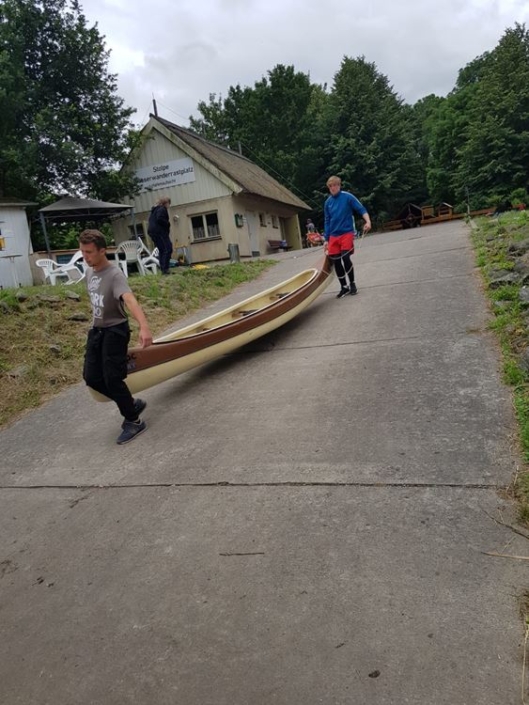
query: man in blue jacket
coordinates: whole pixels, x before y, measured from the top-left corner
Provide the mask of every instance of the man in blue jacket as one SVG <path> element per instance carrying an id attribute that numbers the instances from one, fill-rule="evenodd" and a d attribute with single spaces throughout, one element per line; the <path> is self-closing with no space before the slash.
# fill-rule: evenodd
<path id="1" fill-rule="evenodd" d="M 350 257 L 354 252 L 354 239 L 356 232 L 354 218 L 355 213 L 362 217 L 364 221 L 363 232 L 367 233 L 371 228 L 371 222 L 370 217 L 366 209 L 356 197 L 350 193 L 341 190 L 341 179 L 337 176 L 331 176 L 327 181 L 327 186 L 331 195 L 326 199 L 324 206 L 325 224 L 325 251 L 334 264 L 337 276 L 342 287 L 336 298 L 342 298 L 348 294 L 355 295 L 357 291 L 354 274 L 354 268 Z M 346 274 L 349 278 L 350 285 L 348 288 Z"/>
<path id="2" fill-rule="evenodd" d="M 161 272 L 165 275 L 169 274 L 170 259 L 173 248 L 169 235 L 170 231 L 170 223 L 168 209 L 171 202 L 169 198 L 165 197 L 160 199 L 157 203 L 151 210 L 148 223 L 148 233 L 159 251 L 159 261 Z"/>

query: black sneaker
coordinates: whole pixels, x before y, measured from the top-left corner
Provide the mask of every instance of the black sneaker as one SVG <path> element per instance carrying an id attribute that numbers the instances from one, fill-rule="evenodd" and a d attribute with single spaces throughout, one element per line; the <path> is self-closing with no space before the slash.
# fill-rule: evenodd
<path id="1" fill-rule="evenodd" d="M 139 398 L 134 400 L 134 409 L 138 417 L 139 416 L 142 415 L 141 414 L 145 409 L 147 405 L 147 402 Z"/>
<path id="2" fill-rule="evenodd" d="M 342 298 L 348 294 L 350 293 L 349 288 L 347 287 L 342 287 L 339 293 L 337 294 L 336 298 L 338 299 Z"/>
<path id="3" fill-rule="evenodd" d="M 146 429 L 146 422 L 139 420 L 136 422 L 128 421 L 124 421 L 122 425 L 122 431 L 116 442 L 120 445 L 126 444 L 132 440 Z"/>
<path id="4" fill-rule="evenodd" d="M 355 283 L 352 283 L 349 291 L 350 295 L 354 295 L 357 294 L 357 290 L 358 291 Z"/>

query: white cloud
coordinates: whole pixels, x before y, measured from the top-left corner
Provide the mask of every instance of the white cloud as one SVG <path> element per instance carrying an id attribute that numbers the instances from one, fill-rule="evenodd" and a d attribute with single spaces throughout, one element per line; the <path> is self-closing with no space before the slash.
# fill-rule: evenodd
<path id="1" fill-rule="evenodd" d="M 453 88 L 458 70 L 484 51 L 492 50 L 507 27 L 529 21 L 529 6 L 526 0 L 446 0 L 441 4 L 433 0 L 371 0 L 370 4 L 356 0 L 269 0 L 268 4 L 253 0 L 159 0 L 151 6 L 137 0 L 84 0 L 83 10 L 90 23 L 97 22 L 111 52 L 110 69 L 119 74 L 119 92 L 128 104 L 137 108 L 136 121 L 142 123 L 152 108 L 152 94 L 157 98 L 161 114 L 184 125 L 189 114 L 195 114 L 199 100 L 208 101 L 210 93 L 226 95 L 229 86 L 238 84 L 251 86 L 277 64 L 293 64 L 297 70 L 309 73 L 314 82 L 331 84 L 344 55 L 354 57 L 363 55 L 388 77 L 396 92 L 411 103 L 429 93 L 444 95 Z"/>

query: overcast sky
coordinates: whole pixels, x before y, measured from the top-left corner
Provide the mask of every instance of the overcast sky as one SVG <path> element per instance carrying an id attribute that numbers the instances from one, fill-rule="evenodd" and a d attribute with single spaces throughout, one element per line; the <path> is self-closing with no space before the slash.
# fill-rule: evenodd
<path id="1" fill-rule="evenodd" d="M 138 109 L 133 122 L 143 125 L 152 109 L 152 95 L 157 98 L 159 115 L 187 127 L 189 114 L 197 116 L 197 103 L 213 93 L 225 97 L 231 85 L 251 86 L 277 64 L 294 65 L 296 70 L 309 73 L 312 81 L 330 86 L 344 56 L 355 57 L 363 55 L 388 77 L 395 91 L 410 103 L 428 94 L 446 95 L 454 86 L 458 70 L 478 55 L 495 47 L 505 30 L 516 22 L 529 24 L 529 0 L 363 0 L 179 0 L 80 0 L 89 24 L 96 22 L 111 53 L 110 70 L 119 76 L 119 93 L 128 105 Z"/>

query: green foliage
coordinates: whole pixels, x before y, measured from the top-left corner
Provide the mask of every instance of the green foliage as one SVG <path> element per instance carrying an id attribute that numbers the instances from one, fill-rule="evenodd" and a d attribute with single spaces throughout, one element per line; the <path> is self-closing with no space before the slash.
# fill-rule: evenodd
<path id="1" fill-rule="evenodd" d="M 295 72 L 294 67 L 278 66 L 252 88 L 230 87 L 226 101 L 212 94 L 209 104 L 200 103 L 201 120 L 191 120 L 193 129 L 236 150 L 240 141 L 250 156 L 261 164 L 313 206 L 316 222 L 321 221 L 322 204 L 326 194 L 325 182 L 330 173 L 337 173 L 344 181 L 344 187 L 355 192 L 369 209 L 374 221 L 394 218 L 404 203 L 451 203 L 461 212 L 499 205 L 509 200 L 514 203 L 529 203 L 529 34 L 522 24 L 506 30 L 496 48 L 477 57 L 460 70 L 454 89 L 445 99 L 431 94 L 411 106 L 404 104 L 392 88 L 388 79 L 363 57 L 343 59 L 330 90 L 310 83 L 309 77 Z"/>
<path id="2" fill-rule="evenodd" d="M 406 105 L 393 90 L 387 77 L 363 57 L 356 58 L 344 57 L 330 89 L 312 84 L 308 76 L 295 71 L 294 67 L 277 66 L 251 88 L 238 85 L 229 89 L 226 99 L 212 95 L 208 104 L 199 103 L 202 119 L 190 121 L 194 130 L 235 150 L 241 143 L 244 151 L 315 208 L 316 222 L 320 221 L 327 177 L 332 173 L 341 175 L 345 188 L 360 196 L 376 222 L 383 214 L 392 219 L 405 203 L 449 202 L 456 205 L 456 212 L 497 206 L 508 201 L 527 204 L 529 187 L 529 35 L 524 26 L 517 24 L 505 32 L 496 48 L 477 57 L 460 71 L 453 91 L 446 99 L 430 94 L 412 106 Z"/>
<path id="3" fill-rule="evenodd" d="M 529 373 L 525 364 L 521 364 L 521 355 L 529 348 L 529 340 L 527 332 L 527 307 L 519 300 L 519 292 L 523 282 L 518 283 L 496 289 L 487 288 L 487 293 L 492 303 L 493 318 L 490 327 L 498 337 L 503 355 L 503 375 L 505 382 L 511 386 L 519 429 L 519 436 L 526 463 L 529 461 Z M 476 250 L 478 264 L 483 270 L 486 282 L 488 282 L 487 273 L 495 269 L 512 269 L 516 259 L 509 251 L 509 244 L 529 239 L 529 220 L 525 217 L 527 212 L 502 214 L 502 223 L 485 218 L 477 220 L 477 229 L 473 230 L 472 236 Z M 520 519 L 529 525 L 529 472 L 526 465 L 519 473 L 515 490 L 520 503 Z M 510 302 L 506 305 L 496 306 L 495 301 Z"/>
<path id="4" fill-rule="evenodd" d="M 132 112 L 116 94 L 116 76 L 108 73 L 108 53 L 97 27 L 89 27 L 76 0 L 3 0 L 0 4 L 0 149 L 0 194 L 42 200 L 49 193 L 69 193 L 115 200 L 132 191 L 135 183 L 128 176 L 117 172 L 116 165 L 123 159 L 130 144 L 130 119 Z"/>
<path id="5" fill-rule="evenodd" d="M 311 128 L 313 93 L 319 90 L 311 85 L 309 77 L 301 72 L 296 72 L 293 66 L 277 65 L 267 76 L 256 82 L 253 88 L 240 86 L 230 87 L 226 98 L 212 94 L 207 105 L 203 100 L 199 103 L 198 110 L 202 116 L 200 119 L 190 118 L 191 128 L 206 138 L 236 150 L 241 146 L 244 154 L 268 171 L 281 182 L 302 194 L 307 179 L 302 176 L 307 162 L 313 163 L 307 155 L 308 149 L 312 157 L 316 157 L 311 139 Z"/>
<path id="6" fill-rule="evenodd" d="M 375 64 L 367 62 L 363 57 L 355 59 L 345 57 L 334 81 L 327 107 L 326 129 L 328 134 L 328 171 L 339 175 L 345 183 L 345 187 L 354 191 L 375 217 L 380 211 L 395 212 L 406 201 L 416 198 L 417 194 L 424 192 L 424 173 L 421 165 L 420 146 L 417 142 L 416 120 L 410 107 L 405 105 L 392 89 L 387 78 L 377 70 Z"/>
<path id="7" fill-rule="evenodd" d="M 515 386 L 519 385 L 523 383 L 525 379 L 525 373 L 521 370 L 515 359 L 510 358 L 505 361 L 503 370 L 504 374 L 504 378 L 506 383 L 511 386 Z"/>
<path id="8" fill-rule="evenodd" d="M 477 58 L 460 71 L 455 89 L 439 108 L 429 136 L 430 152 L 428 163 L 428 187 L 434 200 L 469 201 L 471 210 L 497 204 L 506 200 L 513 191 L 526 192 L 529 185 L 529 35 L 524 26 L 517 24 L 512 28 L 506 30 L 497 47 Z"/>
<path id="9" fill-rule="evenodd" d="M 490 295 L 491 299 L 495 301 L 513 301 L 516 299 L 518 291 L 518 287 L 514 285 L 504 285 L 493 290 L 491 290 Z"/>
<path id="10" fill-rule="evenodd" d="M 345 57 L 330 92 L 323 86 L 311 84 L 309 76 L 295 71 L 294 67 L 277 66 L 251 88 L 231 87 L 225 100 L 212 94 L 208 103 L 202 102 L 197 107 L 202 116 L 199 120 L 190 118 L 192 129 L 206 137 L 235 149 L 241 144 L 245 154 L 269 171 L 273 176 L 300 195 L 313 208 L 317 223 L 321 226 L 323 201 L 327 194 L 325 183 L 331 172 L 343 176 L 345 188 L 353 189 L 375 216 L 377 212 L 390 212 L 410 198 L 421 200 L 426 196 L 424 168 L 421 158 L 421 128 L 416 115 L 393 91 L 388 80 L 363 58 L 353 59 Z"/>
<path id="11" fill-rule="evenodd" d="M 512 191 L 509 195 L 509 200 L 513 205 L 522 204 L 529 206 L 529 194 L 525 188 L 517 188 Z"/>

